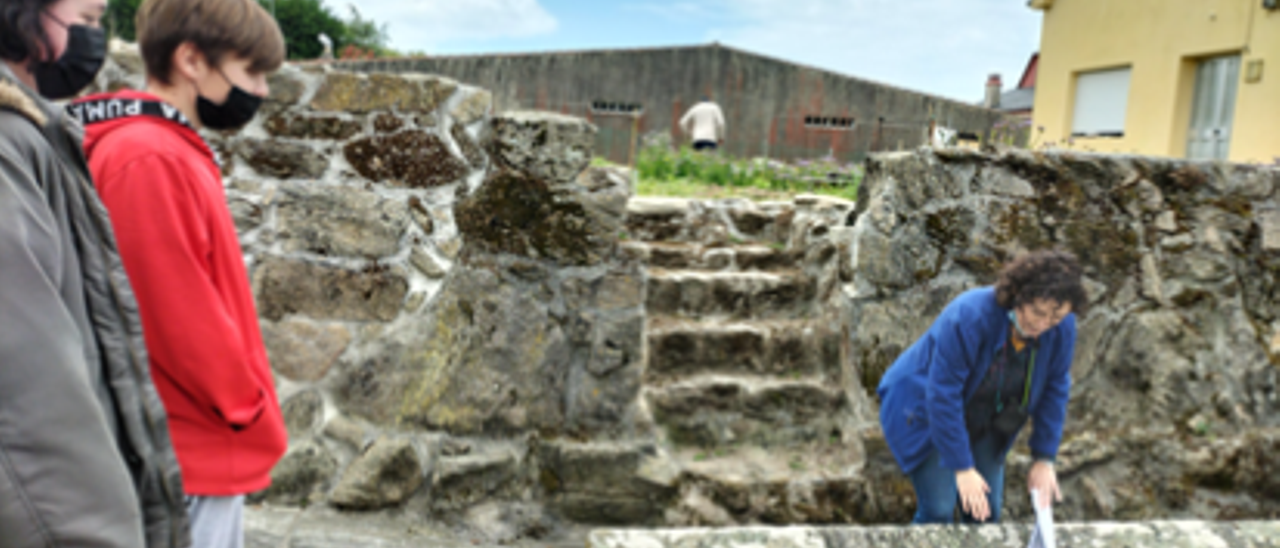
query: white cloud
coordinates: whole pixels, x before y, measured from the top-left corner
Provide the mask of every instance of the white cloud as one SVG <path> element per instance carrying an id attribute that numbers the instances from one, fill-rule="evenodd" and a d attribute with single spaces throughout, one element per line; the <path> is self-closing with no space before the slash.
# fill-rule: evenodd
<path id="1" fill-rule="evenodd" d="M 1039 42 L 1039 14 L 1027 8 L 1022 0 L 712 0 L 721 12 L 735 23 L 707 33 L 707 37 L 746 49 L 878 81 L 967 101 L 980 100 L 988 73 L 1001 72 L 1007 87 L 1013 85 Z"/>
<path id="2" fill-rule="evenodd" d="M 439 44 L 450 41 L 476 39 L 515 38 L 535 36 L 556 32 L 558 21 L 536 0 L 325 0 L 336 13 L 347 14 L 347 3 L 354 3 L 363 15 L 388 26 L 392 46 L 401 50 L 432 50 Z"/>
<path id="3" fill-rule="evenodd" d="M 707 4 L 684 1 L 664 3 L 649 2 L 638 4 L 627 4 L 623 6 L 624 10 L 654 15 L 661 17 L 672 22 L 688 22 L 693 20 L 714 18 L 718 12 L 718 8 Z"/>

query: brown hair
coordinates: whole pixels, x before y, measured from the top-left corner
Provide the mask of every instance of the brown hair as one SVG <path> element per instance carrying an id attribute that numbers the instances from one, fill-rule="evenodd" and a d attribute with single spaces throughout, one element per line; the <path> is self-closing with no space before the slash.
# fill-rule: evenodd
<path id="1" fill-rule="evenodd" d="M 1089 302 L 1082 281 L 1082 269 L 1075 255 L 1069 252 L 1057 250 L 1041 250 L 1022 255 L 1005 265 L 999 274 L 995 288 L 997 304 L 1003 308 L 1010 309 L 1041 299 L 1046 299 L 1062 303 L 1070 303 L 1072 312 L 1081 318 L 1087 313 Z"/>
<path id="2" fill-rule="evenodd" d="M 27 62 L 32 64 L 41 60 L 41 52 L 49 52 L 55 49 L 50 42 L 40 18 L 40 13 L 55 4 L 57 0 L 1 0 L 0 5 L 0 59 L 15 62 Z"/>
<path id="3" fill-rule="evenodd" d="M 138 10 L 136 25 L 141 52 L 145 62 L 148 76 L 170 85 L 173 52 L 184 42 L 191 42 L 206 58 L 210 65 L 217 67 L 228 53 L 251 61 L 250 71 L 265 73 L 276 71 L 283 63 L 286 54 L 283 36 L 275 20 L 256 0 L 145 0 Z"/>

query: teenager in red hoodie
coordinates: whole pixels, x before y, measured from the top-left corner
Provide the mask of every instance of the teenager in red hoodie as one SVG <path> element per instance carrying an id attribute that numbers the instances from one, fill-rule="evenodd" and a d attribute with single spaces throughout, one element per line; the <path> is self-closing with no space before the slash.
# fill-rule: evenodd
<path id="1" fill-rule="evenodd" d="M 154 381 L 165 404 L 187 495 L 195 548 L 237 548 L 243 544 L 242 517 L 244 495 L 268 487 L 272 468 L 286 450 L 287 441 L 234 223 L 227 207 L 216 155 L 195 130 L 201 127 L 225 131 L 246 125 L 268 92 L 266 77 L 283 63 L 284 43 L 275 21 L 255 0 L 146 0 L 138 10 L 137 29 L 148 76 L 146 92 L 129 91 L 89 97 L 69 109 L 86 125 L 85 148 L 98 191 L 109 212 L 126 270 L 137 294 Z"/>

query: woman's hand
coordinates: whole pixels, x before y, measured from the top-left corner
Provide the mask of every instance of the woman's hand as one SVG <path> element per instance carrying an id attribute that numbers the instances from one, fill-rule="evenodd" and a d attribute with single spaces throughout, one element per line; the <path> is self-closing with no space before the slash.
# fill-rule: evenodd
<path id="1" fill-rule="evenodd" d="M 1047 461 L 1036 461 L 1030 469 L 1028 480 L 1029 489 L 1038 490 L 1038 499 L 1033 502 L 1036 508 L 1045 508 L 1050 507 L 1053 501 L 1061 502 L 1062 498 L 1053 464 Z"/>
<path id="2" fill-rule="evenodd" d="M 991 513 L 988 501 L 989 486 L 982 476 L 975 469 L 970 469 L 956 472 L 956 480 L 958 493 L 962 503 L 962 507 L 965 512 L 976 520 L 982 522 L 991 517 Z"/>

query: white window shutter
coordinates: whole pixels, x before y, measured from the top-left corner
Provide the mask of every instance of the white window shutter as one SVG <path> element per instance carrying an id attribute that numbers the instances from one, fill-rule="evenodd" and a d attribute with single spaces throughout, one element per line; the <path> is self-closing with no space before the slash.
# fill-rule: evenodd
<path id="1" fill-rule="evenodd" d="M 1120 136 L 1124 134 L 1130 83 L 1131 67 L 1119 69 L 1082 73 L 1077 76 L 1075 104 L 1074 108 L 1072 134 L 1076 136 Z"/>

